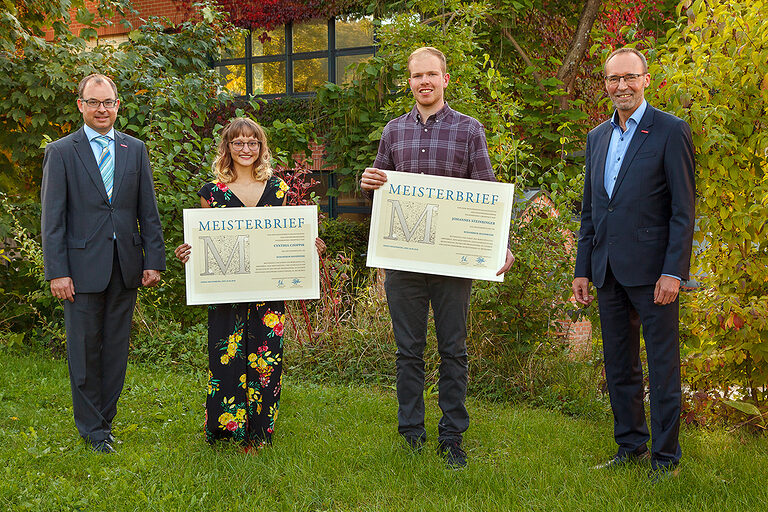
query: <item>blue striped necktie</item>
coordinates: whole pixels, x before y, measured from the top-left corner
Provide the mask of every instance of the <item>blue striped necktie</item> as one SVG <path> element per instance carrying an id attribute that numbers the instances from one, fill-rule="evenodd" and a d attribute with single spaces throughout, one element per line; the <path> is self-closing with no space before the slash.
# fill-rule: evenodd
<path id="1" fill-rule="evenodd" d="M 99 158 L 98 163 L 99 168 L 106 190 L 110 203 L 112 198 L 114 171 L 114 159 L 109 149 L 109 144 L 111 140 L 108 136 L 103 135 L 94 138 L 93 140 L 102 148 L 102 152 Z"/>

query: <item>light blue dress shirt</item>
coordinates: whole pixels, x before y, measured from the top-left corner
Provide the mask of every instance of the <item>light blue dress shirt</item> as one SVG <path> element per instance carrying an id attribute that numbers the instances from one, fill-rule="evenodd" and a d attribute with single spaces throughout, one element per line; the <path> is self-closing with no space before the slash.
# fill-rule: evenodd
<path id="1" fill-rule="evenodd" d="M 612 132 L 609 147 L 606 159 L 604 177 L 604 186 L 609 198 L 612 197 L 613 189 L 627 150 L 635 133 L 637 127 L 647 108 L 647 101 L 643 100 L 642 104 L 639 106 L 626 122 L 626 131 L 622 131 L 619 122 L 618 113 L 616 110 L 611 118 Z"/>
<path id="2" fill-rule="evenodd" d="M 98 132 L 86 125 L 84 125 L 84 131 L 90 143 L 97 165 L 99 161 L 102 152 L 102 148 L 98 143 L 94 141 L 94 138 L 101 136 L 102 134 Z M 114 128 L 111 128 L 109 132 L 103 135 L 109 136 L 110 140 L 108 147 L 111 154 L 114 161 L 115 158 L 115 139 Z"/>

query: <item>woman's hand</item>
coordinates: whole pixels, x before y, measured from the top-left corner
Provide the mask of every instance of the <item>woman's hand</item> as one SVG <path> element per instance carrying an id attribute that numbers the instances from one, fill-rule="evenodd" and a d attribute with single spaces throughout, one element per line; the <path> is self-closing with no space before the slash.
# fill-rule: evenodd
<path id="1" fill-rule="evenodd" d="M 322 239 L 318 237 L 315 240 L 315 244 L 318 254 L 318 255 L 322 255 L 326 250 L 326 245 Z"/>
<path id="2" fill-rule="evenodd" d="M 176 248 L 174 252 L 176 258 L 180 260 L 184 264 L 188 261 L 191 251 L 191 247 L 188 243 L 183 243 Z"/>

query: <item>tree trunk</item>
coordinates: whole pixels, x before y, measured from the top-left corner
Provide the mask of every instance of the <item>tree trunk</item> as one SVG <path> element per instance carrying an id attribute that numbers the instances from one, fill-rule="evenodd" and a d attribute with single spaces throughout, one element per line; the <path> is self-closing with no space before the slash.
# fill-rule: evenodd
<path id="1" fill-rule="evenodd" d="M 570 92 L 571 84 L 573 84 L 577 71 L 586 51 L 592 26 L 593 26 L 599 11 L 602 0 L 587 0 L 585 4 L 567 54 L 558 70 L 556 77 L 563 82 L 566 92 Z M 558 97 L 563 108 L 567 107 L 567 96 Z"/>
<path id="2" fill-rule="evenodd" d="M 602 0 L 587 0 L 585 4 L 565 58 L 557 72 L 556 77 L 563 82 L 563 89 L 570 94 L 580 64 L 586 51 L 590 33 L 598 14 Z M 512 34 L 508 29 L 501 27 L 501 33 L 513 46 L 522 59 L 528 66 L 532 66 L 532 61 L 525 51 L 518 43 Z M 568 95 L 558 96 L 559 105 L 563 109 L 568 107 Z M 533 73 L 534 78 L 540 90 L 545 90 L 539 73 Z M 500 26 L 499 21 L 489 16 L 490 20 Z"/>

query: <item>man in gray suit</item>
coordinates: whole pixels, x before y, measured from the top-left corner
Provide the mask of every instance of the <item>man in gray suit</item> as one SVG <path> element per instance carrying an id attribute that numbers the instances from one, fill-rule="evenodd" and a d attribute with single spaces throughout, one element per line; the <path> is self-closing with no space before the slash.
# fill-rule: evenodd
<path id="1" fill-rule="evenodd" d="M 77 103 L 85 124 L 76 132 L 47 145 L 43 163 L 42 198 L 42 237 L 45 273 L 54 297 L 64 300 L 68 360 L 75 424 L 81 436 L 96 452 L 114 453 L 111 430 L 117 404 L 125 379 L 131 323 L 139 286 L 155 286 L 160 280 L 160 272 L 165 270 L 165 251 L 148 154 L 144 143 L 113 128 L 120 105 L 114 81 L 103 75 L 91 74 L 80 82 Z"/>

